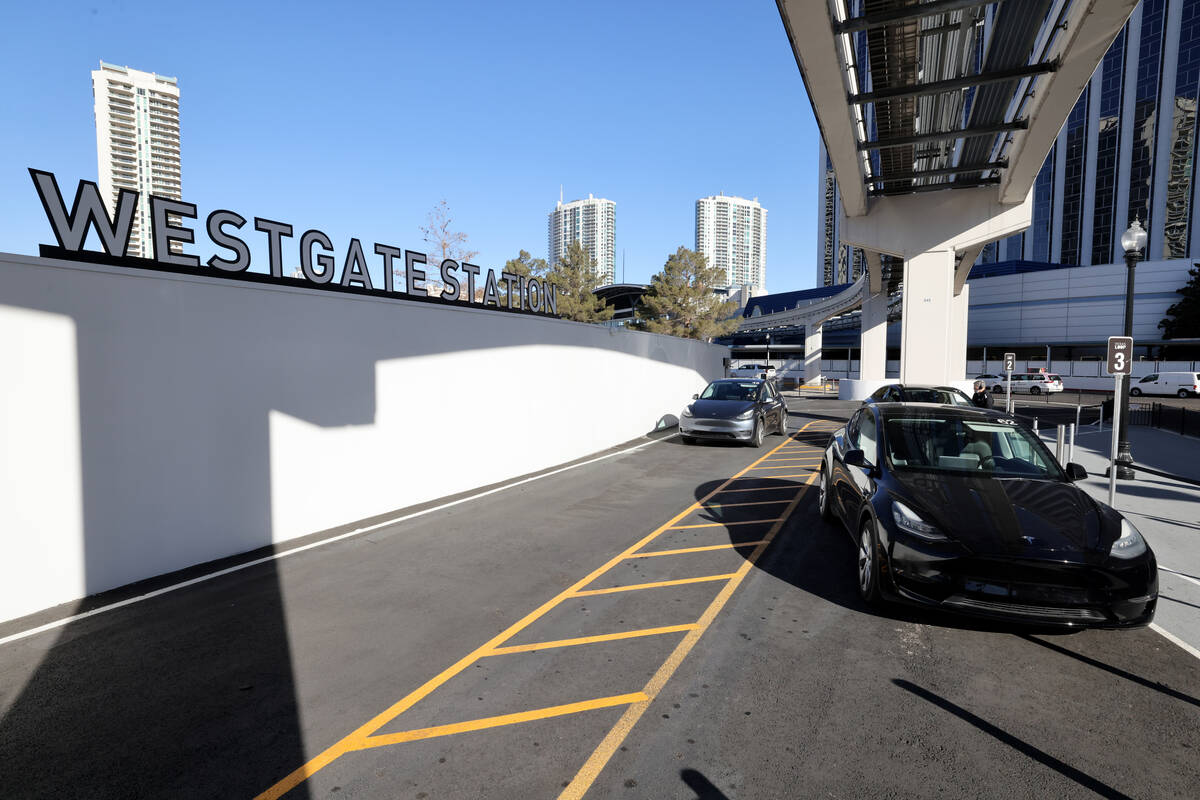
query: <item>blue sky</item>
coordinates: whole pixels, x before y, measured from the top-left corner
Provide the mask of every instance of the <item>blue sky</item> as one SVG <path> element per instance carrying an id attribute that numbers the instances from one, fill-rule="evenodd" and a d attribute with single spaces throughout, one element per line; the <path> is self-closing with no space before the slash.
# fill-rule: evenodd
<path id="1" fill-rule="evenodd" d="M 54 172 L 68 198 L 79 179 L 97 179 L 90 73 L 103 61 L 178 77 L 181 94 L 183 199 L 200 207 L 197 254 L 205 261 L 214 251 L 202 234 L 203 217 L 216 208 L 288 222 L 299 232 L 317 227 L 332 237 L 340 262 L 350 237 L 419 250 L 426 214 L 444 197 L 484 268 L 498 268 L 522 248 L 545 257 L 547 220 L 562 186 L 566 201 L 594 194 L 617 203 L 618 281 L 624 252 L 626 281 L 647 281 L 679 245 L 694 246 L 694 200 L 719 192 L 757 198 L 769 210 L 767 288 L 773 292 L 815 285 L 817 129 L 774 2 L 552 2 L 240 3 L 48 2 L 11 4 L 0 39 L 0 67 L 8 77 L 0 139 L 0 251 L 36 254 L 38 244 L 54 241 L 27 172 L 29 166 Z M 265 268 L 265 235 L 248 233 L 256 267 Z M 285 251 L 285 266 L 299 262 L 295 239 Z"/>

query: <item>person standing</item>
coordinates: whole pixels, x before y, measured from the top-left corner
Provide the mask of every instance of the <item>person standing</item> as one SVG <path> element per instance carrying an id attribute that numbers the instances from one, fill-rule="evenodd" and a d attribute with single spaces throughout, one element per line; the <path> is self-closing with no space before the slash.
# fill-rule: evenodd
<path id="1" fill-rule="evenodd" d="M 981 380 L 977 380 L 974 384 L 974 393 L 971 398 L 971 401 L 974 406 L 986 409 L 993 409 L 993 401 L 990 393 L 987 391 L 985 383 Z"/>

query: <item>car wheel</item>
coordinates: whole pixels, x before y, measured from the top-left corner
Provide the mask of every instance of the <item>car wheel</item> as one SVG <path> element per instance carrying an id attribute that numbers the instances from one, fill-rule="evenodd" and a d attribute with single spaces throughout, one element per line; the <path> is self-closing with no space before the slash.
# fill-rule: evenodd
<path id="1" fill-rule="evenodd" d="M 788 432 L 787 421 L 788 423 L 788 412 L 786 408 L 780 410 L 779 422 L 776 434 L 783 436 L 787 436 Z"/>
<path id="2" fill-rule="evenodd" d="M 1032 386 L 1030 389 L 1030 394 L 1037 395 L 1041 393 L 1041 388 L 1037 386 Z"/>
<path id="3" fill-rule="evenodd" d="M 1188 390 L 1182 389 L 1178 391 L 1177 396 L 1180 398 L 1185 398 L 1189 397 L 1190 393 Z"/>
<path id="4" fill-rule="evenodd" d="M 762 418 L 756 419 L 754 430 L 750 442 L 750 446 L 757 448 L 759 448 L 763 445 L 764 439 L 764 434 Z"/>
<path id="5" fill-rule="evenodd" d="M 824 463 L 822 464 L 818 484 L 818 511 L 821 518 L 826 521 L 832 521 L 833 516 L 830 501 L 829 494 L 830 488 L 828 476 L 828 471 Z"/>
<path id="6" fill-rule="evenodd" d="M 696 443 L 696 439 L 691 436 L 681 434 L 680 438 L 683 444 L 688 445 L 692 445 Z"/>
<path id="7" fill-rule="evenodd" d="M 1003 393 L 1004 390 L 1002 385 L 997 384 L 997 385 L 993 387 L 993 393 L 998 394 Z"/>
<path id="8" fill-rule="evenodd" d="M 873 520 L 869 517 L 863 520 L 860 531 L 857 556 L 858 566 L 858 587 L 860 597 L 870 605 L 876 605 L 880 602 L 879 583 L 879 576 L 880 572 L 878 547 L 876 541 Z"/>
<path id="9" fill-rule="evenodd" d="M 1140 388 L 1134 387 L 1130 389 L 1130 396 L 1142 396 L 1142 391 Z"/>

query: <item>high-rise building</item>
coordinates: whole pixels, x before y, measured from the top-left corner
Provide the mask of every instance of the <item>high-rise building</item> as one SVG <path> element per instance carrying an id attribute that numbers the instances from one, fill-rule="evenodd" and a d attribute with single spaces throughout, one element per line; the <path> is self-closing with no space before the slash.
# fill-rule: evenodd
<path id="1" fill-rule="evenodd" d="M 1075 265 L 1123 263 L 1120 235 L 1136 217 L 1149 233 L 1146 259 L 1200 258 L 1200 221 L 1195 213 L 1200 185 L 1197 179 L 1197 100 L 1200 95 L 1200 3 L 1195 0 L 1142 0 L 1111 45 L 1064 124 L 1035 181 L 1031 226 L 1024 232 L 987 246 L 979 258 L 982 263 L 1019 260 Z M 819 154 L 817 282 L 824 285 L 847 282 L 861 272 L 861 253 L 841 244 L 837 232 L 837 187 L 823 145 Z"/>
<path id="2" fill-rule="evenodd" d="M 589 195 L 586 200 L 578 200 L 564 204 L 561 199 L 549 215 L 548 224 L 548 260 L 552 266 L 563 258 L 571 242 L 579 241 L 594 261 L 596 266 L 596 272 L 601 278 L 603 284 L 615 283 L 615 202 Z"/>
<path id="3" fill-rule="evenodd" d="M 179 94 L 177 79 L 101 62 L 100 69 L 92 72 L 100 192 L 111 214 L 114 210 L 119 190 L 127 189 L 140 193 L 126 255 L 153 258 L 149 197 L 153 195 L 181 201 Z"/>
<path id="4" fill-rule="evenodd" d="M 765 291 L 767 210 L 761 207 L 756 198 L 752 200 L 722 194 L 697 200 L 695 230 L 696 250 L 705 256 L 709 265 L 720 268 L 726 275 L 725 287 L 733 291 L 749 284 L 756 292 Z"/>

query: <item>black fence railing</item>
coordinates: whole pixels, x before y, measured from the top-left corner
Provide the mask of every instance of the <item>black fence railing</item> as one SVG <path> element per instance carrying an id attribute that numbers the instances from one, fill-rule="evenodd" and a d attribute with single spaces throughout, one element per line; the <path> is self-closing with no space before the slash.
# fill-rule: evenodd
<path id="1" fill-rule="evenodd" d="M 1200 436 L 1200 411 L 1159 403 L 1152 403 L 1149 413 L 1150 421 L 1143 423 L 1157 428 L 1178 433 L 1182 435 Z"/>

